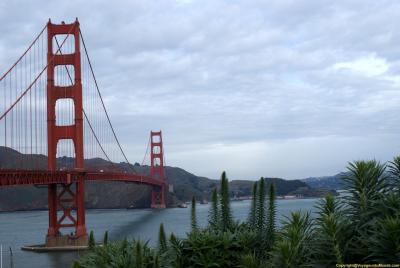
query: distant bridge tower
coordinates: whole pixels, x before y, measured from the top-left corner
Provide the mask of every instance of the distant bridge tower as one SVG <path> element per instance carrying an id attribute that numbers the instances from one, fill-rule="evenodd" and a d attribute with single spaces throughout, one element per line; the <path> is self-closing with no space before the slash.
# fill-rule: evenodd
<path id="1" fill-rule="evenodd" d="M 83 119 L 81 69 L 80 37 L 79 23 L 77 19 L 73 24 L 52 24 L 50 20 L 47 25 L 48 41 L 47 64 L 47 116 L 48 150 L 48 169 L 55 172 L 57 168 L 56 160 L 57 146 L 60 140 L 72 140 L 75 151 L 75 169 L 83 171 L 84 167 L 83 132 Z M 85 223 L 84 189 L 85 183 L 83 175 L 73 179 L 74 183 L 48 184 L 49 224 L 48 233 L 46 239 L 46 246 L 81 245 L 87 245 L 87 235 Z M 61 99 L 69 99 L 73 100 L 74 106 L 74 125 L 56 125 L 56 102 Z M 66 86 L 62 86 L 55 81 L 55 69 L 57 65 L 67 70 L 67 65 L 74 66 L 73 74 L 74 80 L 72 85 Z M 71 35 L 74 39 L 74 51 L 70 54 L 62 54 L 59 50 L 54 38 L 58 35 Z M 61 228 L 74 228 L 72 235 L 61 235 Z"/>
<path id="2" fill-rule="evenodd" d="M 151 197 L 152 197 L 151 202 L 151 208 L 165 208 L 166 206 L 165 196 L 166 196 L 165 189 L 166 191 L 166 182 L 164 164 L 164 158 L 162 136 L 162 131 L 156 132 L 151 131 L 150 136 L 151 147 L 151 151 L 150 155 L 151 159 L 150 176 L 163 182 L 164 182 L 161 187 L 153 186 Z"/>

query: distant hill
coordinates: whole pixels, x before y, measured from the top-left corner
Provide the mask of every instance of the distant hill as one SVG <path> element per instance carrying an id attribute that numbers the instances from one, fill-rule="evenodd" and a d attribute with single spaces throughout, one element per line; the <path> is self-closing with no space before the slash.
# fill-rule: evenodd
<path id="1" fill-rule="evenodd" d="M 291 193 L 299 188 L 309 188 L 306 183 L 299 180 L 286 180 L 279 178 L 266 178 L 266 183 L 268 186 L 271 182 L 275 184 L 276 190 L 277 195 L 287 195 Z M 235 195 L 240 196 L 250 196 L 252 192 L 253 181 L 243 180 L 233 180 L 230 184 L 230 189 Z"/>
<path id="2" fill-rule="evenodd" d="M 149 207 L 150 203 L 150 195 L 151 187 L 144 185 L 122 182 L 86 182 L 85 205 L 88 208 L 106 208 Z M 168 184 L 173 186 L 173 192 L 168 194 L 168 205 L 173 206 L 181 202 L 189 201 L 194 195 L 198 200 L 205 199 L 209 200 L 212 190 L 219 185 L 218 181 L 195 175 L 180 168 L 167 166 L 166 173 Z M 26 186 L 4 187 L 0 189 L 0 211 L 43 209 L 47 209 L 47 189 L 45 186 L 37 187 L 28 185 Z M 12 168 L 18 165 L 26 168 L 39 169 L 45 169 L 47 164 L 47 157 L 43 155 L 25 155 L 6 147 L 0 147 L 0 168 Z M 267 184 L 271 182 L 275 183 L 278 195 L 284 195 L 296 193 L 300 193 L 306 196 L 320 196 L 327 193 L 316 192 L 309 187 L 305 182 L 298 180 L 287 180 L 276 178 L 267 178 Z M 122 171 L 128 171 L 132 169 L 140 173 L 149 174 L 149 166 L 142 166 L 138 164 L 132 165 L 125 163 L 112 163 L 101 158 L 85 159 L 85 167 L 96 170 L 101 169 L 105 170 L 116 166 Z M 247 196 L 251 195 L 252 188 L 254 181 L 238 180 L 230 181 L 231 196 Z M 74 158 L 57 158 L 57 162 L 61 165 L 72 165 Z"/>
<path id="3" fill-rule="evenodd" d="M 312 188 L 317 189 L 321 189 L 338 190 L 343 189 L 343 182 L 341 178 L 346 173 L 340 173 L 333 176 L 313 177 L 306 178 L 301 180 L 302 181 Z"/>

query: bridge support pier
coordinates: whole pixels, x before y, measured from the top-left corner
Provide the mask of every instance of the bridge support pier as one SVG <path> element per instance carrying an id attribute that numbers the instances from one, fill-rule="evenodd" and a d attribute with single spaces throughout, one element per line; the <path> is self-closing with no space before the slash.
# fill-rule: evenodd
<path id="1" fill-rule="evenodd" d="M 76 183 L 62 184 L 50 184 L 48 190 L 49 212 L 49 224 L 48 233 L 46 237 L 46 246 L 49 247 L 76 246 L 86 246 L 88 243 L 88 238 L 86 230 L 85 221 L 84 190 L 84 178 L 80 177 Z M 62 234 L 60 230 L 62 228 L 74 228 L 75 230 L 69 234 Z"/>
<path id="2" fill-rule="evenodd" d="M 152 189 L 151 198 L 151 208 L 157 209 L 161 209 L 166 208 L 165 197 L 165 187 L 160 187 L 162 188 L 154 188 Z"/>

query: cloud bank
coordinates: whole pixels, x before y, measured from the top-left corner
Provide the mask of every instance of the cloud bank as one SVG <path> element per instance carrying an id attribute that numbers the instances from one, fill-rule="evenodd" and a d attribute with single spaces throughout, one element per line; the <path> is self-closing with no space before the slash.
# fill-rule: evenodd
<path id="1" fill-rule="evenodd" d="M 217 178 L 222 170 L 226 170 L 231 179 L 255 179 L 261 176 L 277 176 L 291 179 L 337 173 L 344 169 L 349 160 L 375 158 L 384 162 L 399 153 L 400 75 L 400 37 L 398 29 L 400 6 L 399 1 L 307 1 L 303 0 L 255 1 L 74 1 L 4 1 L 0 3 L 0 70 L 5 70 L 20 54 L 50 17 L 54 22 L 71 21 L 78 17 L 111 118 L 132 162 L 141 162 L 149 130 L 163 129 L 167 164 L 184 168 L 196 174 Z"/>

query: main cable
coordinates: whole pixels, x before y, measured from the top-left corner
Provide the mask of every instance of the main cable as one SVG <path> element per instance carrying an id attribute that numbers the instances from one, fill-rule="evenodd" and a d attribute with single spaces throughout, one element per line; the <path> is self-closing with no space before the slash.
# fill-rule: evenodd
<path id="1" fill-rule="evenodd" d="M 130 162 L 127 158 L 125 153 L 118 139 L 113 126 L 112 124 L 106 108 L 101 94 L 99 88 L 92 66 L 88 53 L 84 40 L 81 30 L 79 28 L 80 35 L 84 49 L 89 65 L 95 84 L 96 88 L 102 104 L 102 106 L 107 118 L 107 120 L 111 128 L 113 135 L 122 154 L 129 167 L 131 168 L 134 173 L 136 173 L 136 172 L 133 168 L 132 164 Z"/>

